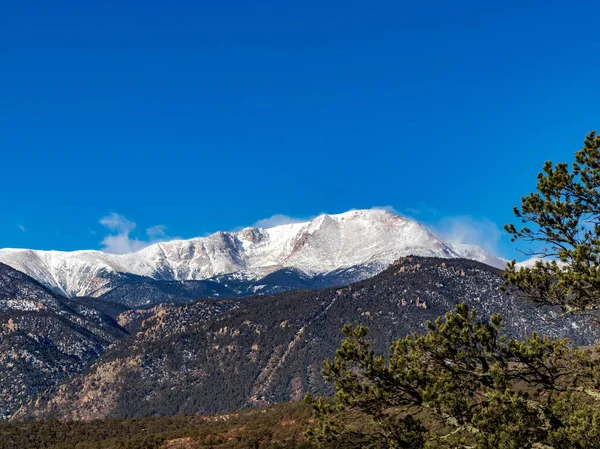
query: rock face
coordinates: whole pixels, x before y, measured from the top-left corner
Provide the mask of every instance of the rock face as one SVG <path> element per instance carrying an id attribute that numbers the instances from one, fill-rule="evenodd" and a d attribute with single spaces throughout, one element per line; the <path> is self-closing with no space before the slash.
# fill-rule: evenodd
<path id="1" fill-rule="evenodd" d="M 272 273 L 285 269 L 293 269 L 308 277 L 321 276 L 355 268 L 354 281 L 363 279 L 381 271 L 399 257 L 410 255 L 449 258 L 465 257 L 481 261 L 496 267 L 504 267 L 505 261 L 478 248 L 464 245 L 452 246 L 441 240 L 415 221 L 380 210 L 356 210 L 336 215 L 322 215 L 308 222 L 284 225 L 266 229 L 258 228 L 246 228 L 236 232 L 218 232 L 208 237 L 159 243 L 132 254 L 116 255 L 95 251 L 81 251 L 69 252 L 4 249 L 0 250 L 0 261 L 26 274 L 56 292 L 68 297 L 85 296 L 98 297 L 120 286 L 139 281 L 157 280 L 162 281 L 186 281 L 215 280 L 225 275 L 230 278 L 257 281 Z"/>
<path id="2" fill-rule="evenodd" d="M 205 300 L 186 305 L 164 305 L 142 311 L 128 311 L 121 315 L 120 322 L 132 332 L 132 336 L 116 345 L 97 360 L 88 371 L 23 407 L 16 417 L 54 417 L 66 419 L 89 419 L 107 417 L 131 417 L 183 413 L 216 413 L 254 405 L 300 399 L 306 391 L 320 394 L 330 392 L 321 375 L 322 361 L 332 356 L 342 337 L 340 331 L 345 323 L 364 324 L 370 328 L 369 338 L 377 352 L 385 352 L 393 340 L 413 332 L 424 332 L 425 322 L 453 309 L 457 303 L 465 301 L 483 317 L 498 312 L 503 313 L 506 333 L 512 336 L 524 337 L 535 330 L 556 337 L 568 337 L 578 344 L 591 344 L 598 336 L 599 329 L 582 317 L 559 317 L 560 311 L 531 304 L 513 292 L 500 291 L 503 283 L 500 271 L 478 262 L 456 259 L 410 257 L 401 259 L 375 277 L 344 287 L 289 292 L 229 301 Z"/>
<path id="3" fill-rule="evenodd" d="M 107 349 L 109 345 L 123 338 L 128 333 L 111 318 L 94 308 L 68 300 L 52 292 L 24 274 L 0 262 L 0 419 L 7 419 L 24 402 L 34 397 L 46 389 L 65 381 L 83 369 Z"/>

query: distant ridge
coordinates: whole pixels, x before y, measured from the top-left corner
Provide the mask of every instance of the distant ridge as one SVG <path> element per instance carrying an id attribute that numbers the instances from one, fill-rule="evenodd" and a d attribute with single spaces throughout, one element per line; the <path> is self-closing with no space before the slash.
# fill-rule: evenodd
<path id="1" fill-rule="evenodd" d="M 427 257 L 464 258 L 479 261 L 498 268 L 504 268 L 506 261 L 475 246 L 450 244 L 437 237 L 416 221 L 379 209 L 364 210 L 354 210 L 334 215 L 323 214 L 307 222 L 282 225 L 269 228 L 248 227 L 236 232 L 218 232 L 209 236 L 158 243 L 131 254 L 117 255 L 91 250 L 68 252 L 19 249 L 0 249 L 0 261 L 26 274 L 52 290 L 68 297 L 88 296 L 97 297 L 135 280 L 194 281 L 211 279 L 226 275 L 232 278 L 256 281 L 281 269 L 290 268 L 309 276 L 320 276 L 357 266 L 356 281 L 378 273 L 400 257 L 411 255 Z"/>

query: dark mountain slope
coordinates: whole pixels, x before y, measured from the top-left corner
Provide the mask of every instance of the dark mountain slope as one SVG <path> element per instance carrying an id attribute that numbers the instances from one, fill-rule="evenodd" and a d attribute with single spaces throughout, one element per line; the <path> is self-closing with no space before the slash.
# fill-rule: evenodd
<path id="1" fill-rule="evenodd" d="M 97 298 L 90 299 L 99 303 L 118 304 L 128 308 L 134 308 L 147 307 L 162 303 L 171 302 L 191 302 L 200 298 L 209 297 L 220 297 L 229 298 L 237 296 L 232 290 L 213 281 L 158 281 L 150 279 L 145 279 L 140 281 L 123 284 Z"/>
<path id="2" fill-rule="evenodd" d="M 102 312 L 102 313 L 115 319 L 121 314 L 131 309 L 123 304 L 107 301 L 100 301 L 96 298 L 86 297 L 76 297 L 71 300 L 73 303 L 78 304 L 96 309 Z"/>
<path id="3" fill-rule="evenodd" d="M 271 273 L 260 279 L 247 278 L 237 273 L 222 275 L 205 280 L 197 281 L 168 281 L 139 277 L 123 283 L 117 287 L 97 298 L 90 298 L 89 301 L 97 301 L 99 308 L 105 307 L 104 304 L 115 305 L 131 308 L 150 307 L 154 305 L 169 302 L 191 302 L 201 298 L 211 297 L 216 298 L 240 298 L 260 294 L 273 294 L 295 289 L 315 289 L 348 284 L 358 279 L 363 279 L 376 270 L 368 265 L 337 270 L 330 273 L 309 276 L 299 270 L 288 268 L 281 269 Z"/>
<path id="4" fill-rule="evenodd" d="M 2 390 L 0 397 L 0 419 L 6 419 L 23 403 L 48 388 L 64 381 L 76 373 L 81 372 L 88 363 L 95 359 L 107 349 L 109 345 L 124 337 L 127 333 L 113 319 L 94 308 L 65 299 L 52 292 L 24 274 L 0 263 L 0 383 Z"/>
<path id="5" fill-rule="evenodd" d="M 465 301 L 483 316 L 496 312 L 504 313 L 507 334 L 522 337 L 535 330 L 554 336 L 569 337 L 579 344 L 590 344 L 598 336 L 590 321 L 572 317 L 558 318 L 558 311 L 534 306 L 512 292 L 508 295 L 499 289 L 503 283 L 500 271 L 479 263 L 465 260 L 404 258 L 376 277 L 346 287 L 309 291 L 293 291 L 275 295 L 249 298 L 238 303 L 205 301 L 181 307 L 167 306 L 146 319 L 139 332 L 102 356 L 85 375 L 76 378 L 20 411 L 19 418 L 30 416 L 87 419 L 105 417 L 131 417 L 183 413 L 211 413 L 274 402 L 300 399 L 305 392 L 325 393 L 330 391 L 320 375 L 323 360 L 331 356 L 341 340 L 340 328 L 347 322 L 365 324 L 371 328 L 370 338 L 376 350 L 385 351 L 393 339 L 424 330 L 424 322 L 452 309 L 458 302 Z M 215 310 L 225 305 L 230 307 L 229 311 Z"/>

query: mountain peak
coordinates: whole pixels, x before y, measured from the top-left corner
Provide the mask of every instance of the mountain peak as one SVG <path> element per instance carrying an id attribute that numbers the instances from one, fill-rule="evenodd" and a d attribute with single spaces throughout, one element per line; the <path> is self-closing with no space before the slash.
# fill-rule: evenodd
<path id="1" fill-rule="evenodd" d="M 21 271 L 48 287 L 67 296 L 99 296 L 132 275 L 161 280 L 203 280 L 229 273 L 243 272 L 244 276 L 258 278 L 277 269 L 292 268 L 310 275 L 320 275 L 357 266 L 367 267 L 370 274 L 380 271 L 400 257 L 409 255 L 450 258 L 463 257 L 481 261 L 502 268 L 506 262 L 476 247 L 455 245 L 444 242 L 416 221 L 381 209 L 362 209 L 336 214 L 322 214 L 307 222 L 287 224 L 266 228 L 249 227 L 233 232 L 220 231 L 205 237 L 157 243 L 134 253 L 119 255 L 108 254 L 100 251 L 82 251 L 68 252 L 4 249 L 0 250 L 0 261 Z"/>

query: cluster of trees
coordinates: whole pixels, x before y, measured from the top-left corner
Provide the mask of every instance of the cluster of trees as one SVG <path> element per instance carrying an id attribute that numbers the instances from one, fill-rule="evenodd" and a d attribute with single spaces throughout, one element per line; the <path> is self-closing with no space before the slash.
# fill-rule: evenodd
<path id="1" fill-rule="evenodd" d="M 541 449 L 600 448 L 600 349 L 572 347 L 568 342 L 534 334 L 523 340 L 502 337 L 502 316 L 494 315 L 480 320 L 462 303 L 454 311 L 429 323 L 426 335 L 410 335 L 393 343 L 387 356 L 377 355 L 366 341 L 367 329 L 361 326 L 344 328 L 346 338 L 332 360 L 325 363 L 324 376 L 337 390 L 332 401 L 307 395 L 306 400 L 312 407 L 316 422 L 307 432 L 309 440 L 322 447 L 351 448 L 406 448 Z M 527 252 L 540 257 L 534 266 L 521 269 L 511 262 L 505 273 L 506 281 L 536 303 L 560 306 L 566 314 L 596 314 L 600 306 L 600 138 L 593 132 L 586 137 L 582 150 L 576 153 L 573 164 L 547 162 L 538 176 L 537 191 L 522 198 L 522 206 L 513 209 L 521 224 L 505 226 L 514 241 L 525 241 L 535 246 Z"/>
<path id="2" fill-rule="evenodd" d="M 301 403 L 281 404 L 266 408 L 248 410 L 229 415 L 206 417 L 195 415 L 181 415 L 170 417 L 160 417 L 137 419 L 107 419 L 88 422 L 78 421 L 41 420 L 10 423 L 0 423 L 0 449 L 75 449 L 157 449 L 166 447 L 192 449 L 250 449 L 254 448 L 273 449 L 308 449 L 312 447 L 303 434 L 311 415 L 308 407 Z"/>

